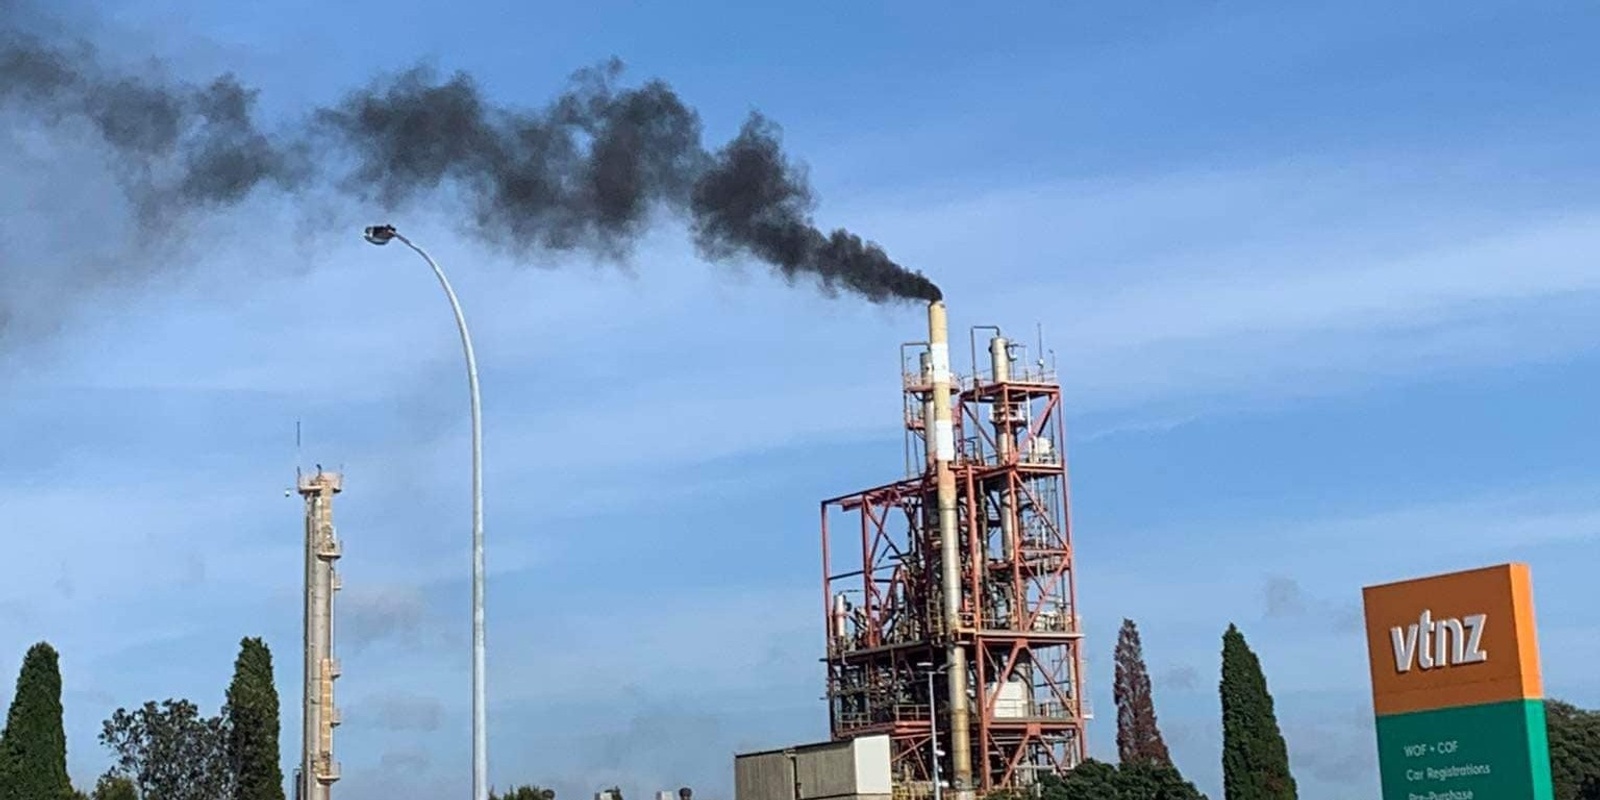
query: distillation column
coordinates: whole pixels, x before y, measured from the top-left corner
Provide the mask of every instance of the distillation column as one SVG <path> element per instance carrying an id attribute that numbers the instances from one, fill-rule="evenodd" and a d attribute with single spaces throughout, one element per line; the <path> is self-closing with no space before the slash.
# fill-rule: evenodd
<path id="1" fill-rule="evenodd" d="M 993 419 L 997 445 L 997 457 L 1000 464 L 1007 465 L 1013 461 L 1016 442 L 1016 431 L 1019 421 L 1013 418 L 1013 404 L 1003 395 Z M 1013 489 L 1009 483 L 1002 488 L 1000 518 L 1001 532 L 1001 559 L 1009 562 L 1019 545 L 1016 529 L 1017 516 Z M 1010 342 L 998 334 L 990 342 L 991 378 L 993 383 L 1002 385 L 1010 380 Z M 1008 601 L 1008 612 L 1012 605 Z"/>
<path id="2" fill-rule="evenodd" d="M 303 717 L 299 799 L 304 800 L 330 800 L 332 784 L 340 778 L 337 762 L 333 758 L 333 728 L 339 724 L 339 713 L 333 702 L 333 682 L 340 672 L 333 657 L 332 598 L 340 583 L 333 566 L 342 553 L 332 520 L 333 497 L 342 491 L 342 477 L 338 474 L 319 471 L 315 475 L 300 477 L 298 490 L 305 500 L 305 597 Z"/>
<path id="3" fill-rule="evenodd" d="M 946 656 L 950 734 L 949 739 L 955 800 L 969 800 L 973 796 L 967 652 L 960 644 L 957 634 L 961 626 L 962 581 L 955 477 L 951 466 L 955 457 L 950 360 L 946 308 L 942 300 L 929 303 L 929 351 L 932 369 L 933 445 L 941 568 L 941 587 Z"/>
<path id="4" fill-rule="evenodd" d="M 1003 388 L 995 403 L 993 420 L 999 465 L 1010 465 L 1017 462 L 1018 432 L 1027 425 L 1022 403 L 1015 402 Z M 1023 559 L 1021 534 L 1018 530 L 1019 513 L 1017 491 L 1008 473 L 1000 493 L 1001 560 L 1009 564 Z M 991 382 L 1002 387 L 1011 380 L 1012 343 L 1000 334 L 998 330 L 990 342 Z M 1021 609 L 1026 600 L 1016 595 L 1016 587 L 1002 581 L 1000 589 L 1004 594 L 1004 608 L 1008 626 L 1022 624 L 1025 612 Z M 1015 671 L 1026 685 L 1030 707 L 1034 700 L 1032 696 L 1034 690 L 1030 650 L 1019 655 Z"/>

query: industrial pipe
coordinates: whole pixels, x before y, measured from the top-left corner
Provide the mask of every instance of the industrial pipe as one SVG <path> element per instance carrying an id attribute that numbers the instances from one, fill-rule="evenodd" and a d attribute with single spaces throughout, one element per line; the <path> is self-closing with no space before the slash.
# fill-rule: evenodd
<path id="1" fill-rule="evenodd" d="M 934 460 L 941 560 L 941 577 L 947 656 L 952 782 L 957 800 L 969 800 L 972 796 L 972 776 L 967 654 L 956 637 L 961 625 L 961 569 L 955 481 L 952 465 L 955 455 L 952 414 L 952 389 L 946 308 L 942 300 L 929 303 L 929 351 L 933 376 L 932 401 L 934 416 Z"/>

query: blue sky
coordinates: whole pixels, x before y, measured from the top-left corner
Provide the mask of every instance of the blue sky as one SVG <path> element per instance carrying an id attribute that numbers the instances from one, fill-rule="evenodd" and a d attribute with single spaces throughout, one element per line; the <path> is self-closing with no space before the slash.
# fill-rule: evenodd
<path id="1" fill-rule="evenodd" d="M 159 57 L 183 77 L 238 71 L 272 114 L 289 114 L 419 59 L 472 72 L 504 103 L 539 105 L 576 69 L 617 54 L 635 78 L 664 77 L 702 112 L 711 140 L 726 139 L 751 107 L 776 118 L 822 197 L 818 221 L 859 231 L 946 287 L 954 327 L 995 323 L 1026 334 L 1040 323 L 1065 372 L 1081 594 L 1095 704 L 1091 749 L 1112 753 L 1109 652 L 1124 615 L 1141 623 L 1163 727 L 1180 767 L 1215 798 L 1221 796 L 1216 686 L 1221 631 L 1237 621 L 1263 658 L 1306 799 L 1371 798 L 1377 787 L 1362 638 L 1352 623 L 1363 584 L 1514 559 L 1532 563 L 1549 694 L 1600 706 L 1600 633 L 1585 616 L 1600 514 L 1596 403 L 1600 401 L 1600 170 L 1593 157 L 1600 9 L 1574 4 L 1013 3 L 1000 10 L 924 2 L 766 10 L 728 3 L 592 4 L 585 10 L 487 2 L 212 3 L 146 0 L 61 11 L 129 62 Z M 72 773 L 87 786 L 109 763 L 94 734 L 112 708 L 175 695 L 218 707 L 240 636 L 265 635 L 277 653 L 287 755 L 294 751 L 299 675 L 299 501 L 292 498 L 295 420 L 304 422 L 302 463 L 344 467 L 348 488 L 337 509 L 343 539 L 341 797 L 404 800 L 468 790 L 467 419 L 459 353 L 447 310 L 420 261 L 360 242 L 370 208 L 287 208 L 269 199 L 211 221 L 160 275 L 87 283 L 81 265 L 118 254 L 116 184 L 91 142 L 8 120 L 0 153 L 0 241 L 19 318 L 0 357 L 0 503 L 10 534 L 0 577 L 0 654 L 46 638 L 62 650 Z M 815 502 L 899 475 L 897 343 L 920 335 L 917 308 L 881 308 L 697 261 L 682 230 L 664 225 L 640 246 L 630 273 L 568 261 L 517 265 L 477 248 L 442 214 L 395 219 L 450 269 L 477 335 L 485 395 L 492 780 L 543 782 L 574 798 L 619 781 L 635 796 L 688 783 L 704 798 L 730 798 L 733 751 L 824 737 Z M 79 220 L 110 226 L 86 242 Z"/>

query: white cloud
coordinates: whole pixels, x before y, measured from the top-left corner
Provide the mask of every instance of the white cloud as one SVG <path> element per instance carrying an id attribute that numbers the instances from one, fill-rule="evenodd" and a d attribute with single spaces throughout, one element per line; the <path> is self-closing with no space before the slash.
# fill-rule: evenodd
<path id="1" fill-rule="evenodd" d="M 1240 537 L 1258 542 L 1288 539 L 1300 544 L 1304 551 L 1282 551 L 1283 563 L 1295 563 L 1306 552 L 1324 553 L 1317 558 L 1398 575 L 1428 565 L 1468 562 L 1498 553 L 1526 552 L 1548 545 L 1579 546 L 1600 536 L 1600 505 L 1592 485 L 1579 484 L 1564 486 L 1554 485 L 1534 490 L 1508 491 L 1390 509 L 1342 518 L 1281 522 L 1261 521 L 1237 526 Z M 1406 545 L 1399 553 L 1385 550 L 1399 538 Z M 1382 573 L 1373 575 L 1374 581 L 1385 579 Z"/>
<path id="2" fill-rule="evenodd" d="M 1359 599 L 1359 587 L 1405 577 L 1521 557 L 1555 566 L 1561 562 L 1553 556 L 1586 546 L 1600 535 L 1600 505 L 1594 485 L 1581 483 L 1520 492 L 1500 492 L 1486 498 L 1478 493 L 1451 500 L 1377 509 L 1341 517 L 1303 516 L 1289 509 L 1271 518 L 1205 520 L 1143 530 L 1096 530 L 1094 538 L 1080 544 L 1081 561 L 1090 574 L 1088 585 L 1100 598 L 1094 605 L 1116 608 L 1141 596 L 1139 588 L 1158 584 L 1180 594 L 1205 594 L 1211 601 L 1175 616 L 1172 609 L 1155 609 L 1167 591 L 1138 602 L 1128 616 L 1145 613 L 1172 621 L 1210 617 L 1259 618 L 1316 611 L 1335 615 Z M 1133 558 L 1133 550 L 1151 542 L 1162 542 L 1160 550 Z M 1209 559 L 1207 553 L 1248 553 L 1242 558 Z M 1203 561 L 1208 567 L 1196 573 L 1186 567 Z M 1116 587 L 1109 595 L 1101 595 L 1101 586 Z"/>
<path id="3" fill-rule="evenodd" d="M 1288 335 L 1311 331 L 1336 334 L 1377 329 L 1398 330 L 1426 328 L 1479 316 L 1481 303 L 1504 304 L 1600 291 L 1600 274 L 1587 255 L 1600 243 L 1600 215 L 1581 215 L 1504 231 L 1470 235 L 1466 241 L 1434 246 L 1400 257 L 1364 259 L 1345 265 L 1327 263 L 1341 254 L 1295 253 L 1280 243 L 1277 253 L 1249 253 L 1250 261 L 1271 257 L 1274 263 L 1200 265 L 1198 277 L 1170 274 L 1156 286 L 1141 286 L 1117 293 L 1066 323 L 1072 339 L 1132 348 L 1169 342 Z"/>
<path id="4" fill-rule="evenodd" d="M 689 695 L 715 687 L 716 694 L 758 694 L 772 687 L 812 682 L 821 677 L 809 647 L 820 634 L 820 591 L 785 587 L 765 589 L 687 584 L 667 574 L 649 593 L 647 607 L 628 602 L 605 608 L 567 606 L 559 618 L 544 619 L 540 636 L 505 640 L 496 654 L 500 664 L 517 664 L 517 681 L 505 680 L 496 702 L 555 702 L 570 696 L 575 678 L 590 686 L 649 686 L 652 693 Z M 788 654 L 805 654 L 791 661 Z"/>
<path id="5" fill-rule="evenodd" d="M 1561 206 L 1511 191 L 1496 196 L 1473 190 L 1492 170 L 1461 166 L 1456 154 L 1344 154 L 1313 160 L 1147 176 L 1122 176 L 998 190 L 931 204 L 907 198 L 876 196 L 834 212 L 881 233 L 899 256 L 943 278 L 955 317 L 992 317 L 1031 336 L 1030 323 L 1039 319 L 1061 361 L 1073 412 L 1129 410 L 1161 420 L 1417 380 L 1434 375 L 1541 361 L 1592 351 L 1599 336 L 1600 279 L 1588 256 L 1600 242 L 1594 206 Z"/>

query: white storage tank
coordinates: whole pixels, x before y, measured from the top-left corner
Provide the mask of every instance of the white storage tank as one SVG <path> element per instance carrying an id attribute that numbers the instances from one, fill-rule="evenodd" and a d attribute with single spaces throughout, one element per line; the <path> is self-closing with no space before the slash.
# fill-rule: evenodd
<path id="1" fill-rule="evenodd" d="M 986 690 L 995 698 L 994 717 L 1004 719 L 1018 719 L 1032 716 L 1032 690 L 1025 681 L 1012 680 L 1002 683 L 990 683 Z"/>

